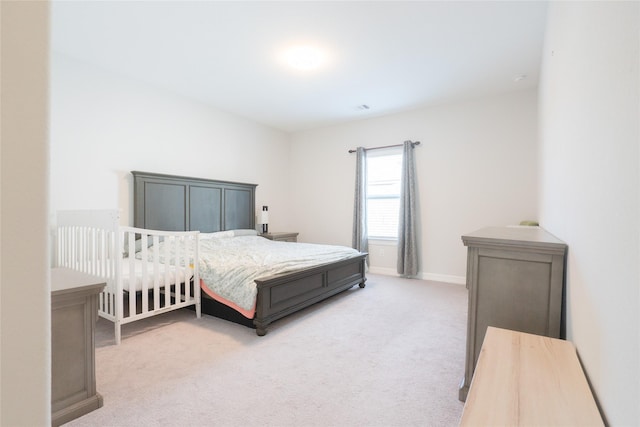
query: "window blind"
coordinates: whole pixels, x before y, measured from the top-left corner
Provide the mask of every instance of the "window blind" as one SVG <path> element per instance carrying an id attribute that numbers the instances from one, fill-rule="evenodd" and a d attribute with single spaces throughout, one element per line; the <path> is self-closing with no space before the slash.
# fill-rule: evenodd
<path id="1" fill-rule="evenodd" d="M 400 185 L 402 161 L 402 151 L 398 148 L 394 148 L 367 155 L 367 218 L 368 234 L 370 238 L 397 239 L 400 192 Z"/>

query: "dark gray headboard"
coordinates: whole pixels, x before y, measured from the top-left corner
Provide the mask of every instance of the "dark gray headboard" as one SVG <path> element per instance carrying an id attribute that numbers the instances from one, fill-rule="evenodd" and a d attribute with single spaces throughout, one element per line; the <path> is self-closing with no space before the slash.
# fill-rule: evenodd
<path id="1" fill-rule="evenodd" d="M 234 229 L 255 229 L 255 189 L 257 185 L 151 173 L 132 171 L 134 179 L 134 227 L 170 231 L 181 231 L 198 230 L 202 232 L 213 232 Z"/>

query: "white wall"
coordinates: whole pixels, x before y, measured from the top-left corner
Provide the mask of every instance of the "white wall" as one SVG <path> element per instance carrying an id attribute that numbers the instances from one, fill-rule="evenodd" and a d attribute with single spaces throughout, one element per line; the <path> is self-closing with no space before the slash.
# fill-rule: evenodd
<path id="1" fill-rule="evenodd" d="M 541 86 L 540 215 L 547 229 L 568 243 L 567 284 L 567 335 L 574 343 L 609 424 L 616 426 L 640 426 L 640 358 L 639 343 L 640 283 L 639 136 L 640 99 L 639 68 L 640 4 L 636 2 L 551 2 L 550 7 Z"/>
<path id="2" fill-rule="evenodd" d="M 355 157 L 347 151 L 358 146 L 373 147 L 400 143 L 408 139 L 421 141 L 421 145 L 415 149 L 417 169 L 421 226 L 421 256 L 420 275 L 426 278 L 463 283 L 466 272 L 466 252 L 460 236 L 485 226 L 516 224 L 525 219 L 536 219 L 537 207 L 537 95 L 535 91 L 523 91 L 510 94 L 491 97 L 354 122 L 338 126 L 297 133 L 292 136 L 291 168 L 293 226 L 302 241 L 351 245 L 353 198 L 355 175 Z M 370 244 L 372 271 L 395 273 L 395 247 Z"/>
<path id="3" fill-rule="evenodd" d="M 270 206 L 272 227 L 283 228 L 288 220 L 288 190 L 289 138 L 287 134 L 136 81 L 125 78 L 54 52 L 52 56 L 51 89 L 51 214 L 63 209 L 121 208 L 123 212 L 123 223 L 133 224 L 133 191 L 131 171 L 135 170 L 258 184 L 256 195 L 257 207 L 266 204 Z"/>
<path id="4" fill-rule="evenodd" d="M 4 2 L 0 3 L 1 25 L 1 90 L 2 95 L 0 149 L 0 203 L 1 207 L 0 228 L 0 380 L 0 426 L 50 426 L 51 415 L 50 322 L 50 296 L 47 230 L 47 203 L 48 149 L 47 145 L 48 41 L 49 3 L 44 1 L 36 2 Z"/>

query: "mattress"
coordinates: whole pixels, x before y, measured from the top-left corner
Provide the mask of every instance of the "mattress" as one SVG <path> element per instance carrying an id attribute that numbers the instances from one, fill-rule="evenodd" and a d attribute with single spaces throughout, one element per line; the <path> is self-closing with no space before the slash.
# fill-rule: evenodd
<path id="1" fill-rule="evenodd" d="M 147 278 L 147 289 L 154 289 L 154 278 L 154 262 L 131 258 L 123 258 L 121 266 L 121 272 L 123 289 L 127 291 L 142 291 L 144 272 L 146 272 Z M 164 287 L 167 282 L 165 280 L 165 275 L 169 285 L 188 282 L 193 276 L 193 269 L 189 267 L 168 265 L 158 263 L 157 278 L 160 288 Z M 131 273 L 131 263 L 134 267 L 133 276 Z"/>

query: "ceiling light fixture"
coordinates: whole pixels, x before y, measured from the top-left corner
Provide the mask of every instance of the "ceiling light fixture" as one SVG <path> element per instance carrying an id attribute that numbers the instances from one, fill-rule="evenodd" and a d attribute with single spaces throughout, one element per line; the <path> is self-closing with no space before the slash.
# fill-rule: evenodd
<path id="1" fill-rule="evenodd" d="M 294 46 L 286 50 L 283 55 L 284 61 L 290 66 L 295 69 L 305 71 L 313 70 L 318 68 L 326 62 L 326 54 L 320 49 L 314 46 L 306 45 L 297 45 L 299 46 Z"/>

